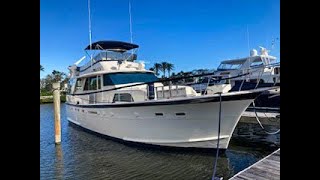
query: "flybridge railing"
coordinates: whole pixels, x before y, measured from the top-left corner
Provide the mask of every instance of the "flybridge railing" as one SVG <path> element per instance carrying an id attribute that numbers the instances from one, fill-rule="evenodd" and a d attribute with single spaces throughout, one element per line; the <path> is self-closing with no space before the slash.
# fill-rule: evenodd
<path id="1" fill-rule="evenodd" d="M 258 87 L 261 82 L 262 76 L 267 76 L 266 82 L 271 82 L 272 79 L 274 83 L 273 86 L 280 82 L 280 62 L 277 63 L 269 64 L 268 65 L 264 65 L 253 67 L 248 68 L 243 70 L 242 73 L 247 73 L 247 75 L 243 76 L 242 77 L 242 81 L 238 91 L 241 91 L 243 86 L 244 82 L 251 79 L 253 77 L 257 77 L 256 85 L 254 89 L 258 88 Z M 253 76 L 254 72 L 255 73 L 258 72 L 258 76 Z M 266 68 L 270 69 L 269 72 L 266 72 L 265 70 Z M 237 79 L 239 79 L 238 77 Z"/>
<path id="2" fill-rule="evenodd" d="M 264 79 L 266 79 L 265 77 L 267 77 L 267 79 L 265 83 L 269 83 L 273 81 L 274 82 L 279 82 L 280 80 L 280 63 L 278 62 L 279 63 L 274 63 L 266 65 L 251 66 L 250 68 L 243 69 L 235 72 L 238 72 L 242 74 L 247 74 L 239 77 L 235 77 L 228 80 L 220 80 L 221 77 L 230 77 L 231 74 L 236 75 L 232 72 L 230 75 L 229 72 L 226 74 L 218 74 L 218 72 L 216 76 L 206 76 L 208 77 L 204 81 L 196 83 L 191 84 L 191 85 L 197 92 L 202 93 L 202 94 L 208 92 L 206 91 L 209 85 L 210 86 L 211 86 L 219 84 L 230 84 L 230 80 L 237 81 L 249 81 L 254 79 L 258 79 L 256 80 L 259 81 L 263 78 Z M 258 84 L 252 88 L 257 88 L 259 84 Z M 241 91 L 241 88 L 236 89 Z M 270 68 L 267 71 L 266 68 Z M 217 71 L 220 72 L 225 72 L 223 71 Z"/>
<path id="3" fill-rule="evenodd" d="M 126 52 L 124 53 L 108 51 L 104 51 L 102 52 L 101 52 L 97 55 L 94 57 L 94 59 L 99 60 L 121 60 L 119 61 L 124 60 L 131 61 L 136 60 L 137 56 L 137 54 L 133 53 Z"/>
<path id="4" fill-rule="evenodd" d="M 137 54 L 127 52 L 125 53 L 116 52 L 108 51 L 103 51 L 99 53 L 92 58 L 92 63 L 89 57 L 89 61 L 82 66 L 80 66 L 80 71 L 83 71 L 95 63 L 101 61 L 122 61 L 126 60 L 129 61 L 133 61 L 137 59 Z"/>
<path id="5" fill-rule="evenodd" d="M 102 92 L 111 91 L 117 90 L 129 87 L 139 86 L 142 85 L 146 85 L 156 83 L 161 83 L 168 82 L 176 80 L 184 79 L 185 78 L 198 77 L 205 76 L 214 75 L 214 73 L 211 73 L 207 74 L 197 75 L 185 77 L 172 78 L 162 79 L 154 81 L 139 83 L 124 86 L 108 89 L 100 90 L 92 92 L 80 93 L 75 94 L 75 93 L 69 95 L 75 96 L 73 95 L 84 95 L 96 93 Z M 217 81 L 231 79 L 244 76 L 250 74 L 248 73 L 244 73 L 246 74 L 241 74 L 236 76 L 224 78 L 222 78 L 218 80 L 215 81 Z"/>

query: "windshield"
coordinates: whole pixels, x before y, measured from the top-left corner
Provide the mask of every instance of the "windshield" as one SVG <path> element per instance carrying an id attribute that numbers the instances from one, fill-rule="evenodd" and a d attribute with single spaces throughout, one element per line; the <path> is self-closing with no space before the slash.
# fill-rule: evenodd
<path id="1" fill-rule="evenodd" d="M 242 64 L 243 63 L 234 63 L 230 64 L 226 63 L 221 63 L 218 68 L 218 70 L 236 70 L 241 68 Z"/>
<path id="2" fill-rule="evenodd" d="M 72 91 L 72 87 L 75 85 L 76 81 L 74 78 L 70 78 L 68 82 L 67 89 L 67 94 L 69 94 L 74 93 L 70 91 Z"/>
<path id="3" fill-rule="evenodd" d="M 101 52 L 94 57 L 94 60 L 122 60 L 133 61 L 137 59 L 137 54 L 134 54 L 130 52 L 131 53 L 127 52 L 125 53 L 117 52 L 107 51 L 103 51 Z"/>
<path id="4" fill-rule="evenodd" d="M 159 79 L 152 73 L 147 73 L 136 72 L 132 73 L 122 73 L 108 74 L 104 74 L 103 79 L 103 85 L 105 86 L 122 84 L 137 83 L 141 83 L 157 81 Z"/>

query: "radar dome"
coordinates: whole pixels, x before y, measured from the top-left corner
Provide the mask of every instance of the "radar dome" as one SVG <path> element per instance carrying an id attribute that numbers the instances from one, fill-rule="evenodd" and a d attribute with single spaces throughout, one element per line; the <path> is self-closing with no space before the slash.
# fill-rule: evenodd
<path id="1" fill-rule="evenodd" d="M 250 52 L 250 56 L 257 56 L 258 54 L 256 49 L 252 49 Z"/>

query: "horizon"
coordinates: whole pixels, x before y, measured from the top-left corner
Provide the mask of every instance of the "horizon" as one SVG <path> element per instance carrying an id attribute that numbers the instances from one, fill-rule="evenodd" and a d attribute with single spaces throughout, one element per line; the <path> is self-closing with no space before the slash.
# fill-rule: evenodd
<path id="1" fill-rule="evenodd" d="M 245 0 L 240 1 L 232 0 L 217 2 L 206 0 L 198 1 L 192 0 L 183 3 L 176 1 L 165 0 L 154 3 L 147 1 L 139 1 L 131 0 L 132 27 L 133 33 L 133 43 L 139 45 L 138 60 L 145 61 L 147 70 L 155 63 L 166 61 L 174 64 L 175 68 L 172 72 L 189 71 L 196 69 L 216 69 L 222 60 L 247 57 L 252 49 L 259 49 L 259 45 L 271 50 L 269 54 L 280 59 L 280 41 L 275 41 L 274 49 L 270 49 L 272 42 L 276 38 L 280 39 L 280 0 L 255 1 Z M 40 72 L 40 79 L 55 70 L 69 73 L 67 67 L 85 55 L 84 48 L 89 45 L 88 14 L 87 0 L 81 2 L 73 0 L 58 2 L 60 1 L 41 0 L 40 7 L 40 63 L 44 68 L 44 72 Z M 130 42 L 130 37 L 128 0 L 109 0 L 108 2 L 100 0 L 91 0 L 92 43 L 101 40 L 114 40 Z"/>

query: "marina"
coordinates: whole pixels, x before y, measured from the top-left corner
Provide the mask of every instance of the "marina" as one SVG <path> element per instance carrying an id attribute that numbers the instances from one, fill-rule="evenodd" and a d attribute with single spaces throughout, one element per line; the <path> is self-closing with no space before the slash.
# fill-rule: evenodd
<path id="1" fill-rule="evenodd" d="M 188 150 L 190 151 L 153 148 L 122 143 L 107 138 L 103 138 L 94 134 L 86 132 L 76 126 L 71 126 L 66 117 L 66 105 L 62 102 L 61 107 L 61 144 L 56 146 L 54 142 L 54 115 L 53 104 L 40 104 L 40 179 L 142 179 L 207 179 L 211 179 L 215 157 L 215 150 L 202 151 L 198 150 Z M 247 123 L 245 118 L 242 117 L 235 130 L 228 149 L 219 155 L 217 167 L 217 176 L 227 179 L 273 152 L 280 147 L 280 134 L 272 135 L 268 135 L 260 128 L 258 124 Z M 266 125 L 271 130 L 276 130 L 278 127 Z"/>
<path id="2" fill-rule="evenodd" d="M 140 180 L 149 179 L 199 179 L 203 180 L 242 179 L 280 179 L 280 52 L 273 47 L 280 42 L 278 21 L 273 21 L 280 15 L 274 2 L 261 4 L 242 1 L 229 2 L 233 6 L 207 1 L 206 10 L 202 11 L 204 3 L 192 2 L 174 5 L 175 2 L 159 1 L 156 7 L 148 3 L 135 2 L 132 7 L 132 0 L 108 2 L 87 0 L 87 3 L 53 2 L 41 3 L 41 12 L 43 28 L 41 33 L 40 96 L 40 179 L 136 179 Z M 242 23 L 238 24 L 236 17 L 243 17 Z M 250 41 L 248 22 L 253 36 Z M 129 21 L 129 26 L 124 29 L 124 23 Z M 88 30 L 82 26 L 88 23 Z M 64 11 L 72 7 L 73 11 Z M 243 30 L 246 23 L 246 34 Z"/>

